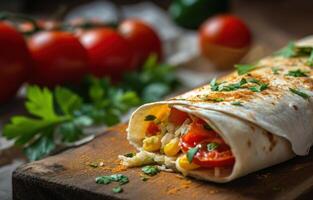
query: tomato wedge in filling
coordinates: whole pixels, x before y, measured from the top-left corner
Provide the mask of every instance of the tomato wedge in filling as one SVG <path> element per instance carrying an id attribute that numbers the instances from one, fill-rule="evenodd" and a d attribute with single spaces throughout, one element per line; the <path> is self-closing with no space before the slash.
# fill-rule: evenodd
<path id="1" fill-rule="evenodd" d="M 158 126 L 155 122 L 149 122 L 146 132 L 146 136 L 153 136 L 160 132 L 160 128 Z"/>
<path id="2" fill-rule="evenodd" d="M 190 128 L 188 132 L 181 137 L 180 144 L 183 152 L 187 153 L 189 149 L 196 147 L 200 148 L 193 158 L 192 162 L 202 167 L 220 167 L 231 166 L 235 163 L 235 159 L 231 152 L 230 148 L 219 135 L 208 126 L 203 120 L 196 118 L 192 123 Z"/>

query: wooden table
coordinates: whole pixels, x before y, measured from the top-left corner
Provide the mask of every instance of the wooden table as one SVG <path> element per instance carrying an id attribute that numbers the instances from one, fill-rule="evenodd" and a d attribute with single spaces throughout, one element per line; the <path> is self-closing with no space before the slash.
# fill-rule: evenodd
<path id="1" fill-rule="evenodd" d="M 302 37 L 313 33 L 312 19 L 313 1 L 301 0 L 288 0 L 266 1 L 234 0 L 232 3 L 234 13 L 244 18 L 252 29 L 254 34 L 255 43 L 255 47 L 247 60 L 253 60 L 261 57 L 279 48 L 290 40 Z M 0 147 L 0 199 L 3 200 L 10 199 L 11 194 L 11 173 L 16 166 L 23 162 L 23 158 L 20 152 L 14 148 L 1 149 L 1 144 Z M 5 114 L 1 113 L 0 122 L 0 127 L 8 120 L 9 116 L 16 112 L 20 112 L 20 109 L 16 109 L 17 104 L 20 108 L 22 103 L 12 103 L 11 105 L 7 105 Z"/>
<path id="2" fill-rule="evenodd" d="M 185 200 L 189 199 L 198 200 L 208 199 L 213 200 L 236 200 L 265 199 L 308 199 L 313 196 L 313 154 L 300 158 L 300 157 L 273 167 L 251 174 L 227 184 L 217 184 L 189 179 L 184 178 L 176 173 L 162 172 L 144 182 L 141 179 L 141 172 L 140 168 L 135 168 L 127 169 L 121 165 L 117 157 L 119 155 L 136 151 L 133 147 L 129 145 L 126 139 L 126 125 L 120 125 L 105 132 L 100 136 L 91 142 L 78 148 L 68 150 L 58 155 L 49 157 L 45 159 L 27 164 L 20 167 L 13 173 L 13 198 L 16 200 L 37 200 L 44 199 L 48 200 L 63 199 L 78 199 L 82 200 L 113 199 L 142 200 Z M 125 192 L 117 194 L 112 193 L 112 188 L 118 184 L 111 183 L 110 185 L 101 185 L 94 183 L 97 176 L 116 174 L 114 173 L 121 173 L 128 176 L 130 182 L 122 186 Z M 95 168 L 90 166 L 89 163 L 100 163 L 103 162 L 103 166 Z"/>

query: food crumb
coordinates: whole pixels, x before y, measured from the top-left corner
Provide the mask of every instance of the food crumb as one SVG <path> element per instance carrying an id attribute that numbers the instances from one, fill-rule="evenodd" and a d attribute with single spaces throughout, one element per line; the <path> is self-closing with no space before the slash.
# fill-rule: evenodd
<path id="1" fill-rule="evenodd" d="M 177 187 L 173 186 L 175 187 L 169 187 L 167 190 L 167 194 L 170 195 L 176 194 L 178 192 L 184 189 L 185 189 L 189 188 L 192 182 L 189 180 L 182 180 L 179 186 Z"/>

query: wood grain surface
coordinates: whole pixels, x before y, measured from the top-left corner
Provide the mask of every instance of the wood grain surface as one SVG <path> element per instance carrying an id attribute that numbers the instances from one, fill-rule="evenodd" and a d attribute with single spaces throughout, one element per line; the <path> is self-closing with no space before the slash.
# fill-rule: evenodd
<path id="1" fill-rule="evenodd" d="M 24 165 L 18 168 L 13 174 L 13 198 L 16 200 L 35 200 L 44 199 L 49 200 L 62 199 L 78 199 L 82 200 L 113 199 L 142 200 L 183 200 L 187 199 L 200 200 L 208 199 L 213 200 L 228 200 L 269 199 L 310 199 L 313 194 L 313 153 L 305 157 L 299 157 L 276 166 L 254 173 L 226 184 L 216 184 L 183 177 L 175 173 L 166 172 L 162 172 L 146 181 L 141 181 L 141 168 L 135 168 L 127 169 L 120 165 L 117 156 L 123 154 L 130 152 L 135 151 L 133 147 L 129 145 L 126 139 L 125 125 L 119 125 L 105 132 L 101 135 L 91 142 L 78 148 L 68 150 L 58 155 Z M 95 177 L 102 175 L 110 175 L 116 173 L 121 173 L 129 177 L 130 183 L 123 185 L 124 193 L 114 194 L 111 189 L 118 184 L 100 185 L 95 183 Z M 91 163 L 99 163 L 103 161 L 103 166 L 95 168 L 88 165 Z"/>

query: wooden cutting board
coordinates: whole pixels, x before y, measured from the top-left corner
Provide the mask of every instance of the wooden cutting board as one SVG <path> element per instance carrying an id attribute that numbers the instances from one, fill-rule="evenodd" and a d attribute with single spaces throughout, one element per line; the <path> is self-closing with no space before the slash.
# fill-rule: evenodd
<path id="1" fill-rule="evenodd" d="M 313 153 L 305 157 L 299 157 L 271 168 L 254 173 L 247 176 L 226 184 L 217 184 L 206 182 L 198 181 L 194 179 L 184 178 L 180 175 L 168 172 L 162 172 L 155 176 L 150 178 L 145 182 L 141 180 L 141 172 L 140 168 L 126 169 L 120 165 L 117 155 L 135 151 L 133 147 L 129 145 L 126 139 L 125 125 L 120 125 L 106 131 L 91 142 L 80 147 L 68 150 L 58 155 L 49 157 L 45 159 L 20 166 L 13 174 L 13 198 L 16 200 L 35 200 L 40 199 L 53 200 L 78 199 L 82 200 L 113 199 L 142 200 L 183 200 L 187 199 L 200 200 L 208 199 L 213 200 L 228 200 L 269 199 L 313 199 Z M 130 182 L 123 186 L 124 192 L 116 194 L 112 192 L 112 188 L 118 185 L 115 182 L 108 185 L 100 185 L 95 183 L 95 177 L 102 175 L 110 175 L 115 173 L 121 173 L 129 177 Z M 95 168 L 88 165 L 91 163 L 100 163 L 103 162 L 103 165 Z"/>

